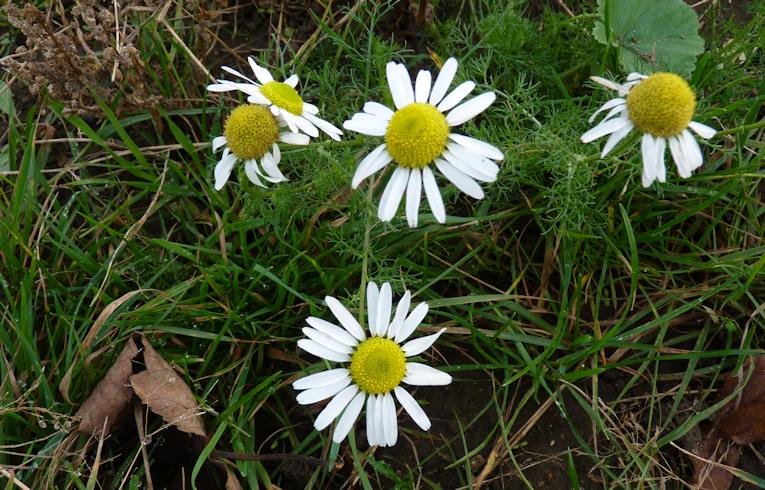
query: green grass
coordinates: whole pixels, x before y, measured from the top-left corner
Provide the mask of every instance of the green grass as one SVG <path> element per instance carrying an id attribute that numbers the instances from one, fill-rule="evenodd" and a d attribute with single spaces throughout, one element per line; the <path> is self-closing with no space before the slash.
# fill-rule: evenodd
<path id="1" fill-rule="evenodd" d="M 319 106 L 323 117 L 339 126 L 368 100 L 390 101 L 383 68 L 391 58 L 434 70 L 428 48 L 442 59 L 454 54 L 461 62 L 455 82 L 471 79 L 498 94 L 497 103 L 463 131 L 501 147 L 506 156 L 498 181 L 485 187 L 487 198 L 477 202 L 446 186 L 447 225 L 438 225 L 424 213 L 420 227 L 411 231 L 400 214 L 390 225 L 375 219 L 380 190 L 370 197 L 367 184 L 351 193 L 350 180 L 356 164 L 377 142 L 347 133 L 340 143 L 321 138 L 307 147 L 283 150 L 283 169 L 291 181 L 264 189 L 254 187 L 236 170 L 222 192 L 213 190 L 212 169 L 217 161 L 206 144 L 221 131 L 232 100 L 205 93 L 205 79 L 185 48 L 145 11 L 123 19 L 141 27 L 136 43 L 155 92 L 167 97 L 163 108 L 116 115 L 109 100 L 97 118 L 67 115 L 59 102 L 46 98 L 4 104 L 0 176 L 0 465 L 31 488 L 87 488 L 96 444 L 74 433 L 71 417 L 105 373 L 132 332 L 142 332 L 183 375 L 202 405 L 208 434 L 219 437 L 216 449 L 251 454 L 288 453 L 327 459 L 337 464 L 319 468 L 288 462 L 238 461 L 235 470 L 245 487 L 334 488 L 357 481 L 363 488 L 451 488 L 473 486 L 489 459 L 495 462 L 484 484 L 503 479 L 512 489 L 540 485 L 539 467 L 575 488 L 676 487 L 692 477 L 691 463 L 675 446 L 690 450 L 687 436 L 716 409 L 718 377 L 762 349 L 765 330 L 765 223 L 762 102 L 765 98 L 765 30 L 755 14 L 747 25 L 728 20 L 716 2 L 704 11 L 706 49 L 691 80 L 700 98 L 696 119 L 723 130 L 704 147 L 705 166 L 683 181 L 668 160 L 668 183 L 641 188 L 639 144 L 625 144 L 603 160 L 597 157 L 602 144 L 580 144 L 588 116 L 611 95 L 585 81 L 591 73 L 622 77 L 615 55 L 591 39 L 595 7 L 588 3 L 571 18 L 552 3 L 536 11 L 523 2 L 507 2 L 511 14 L 497 15 L 496 1 L 432 2 L 437 16 L 411 46 L 393 32 L 398 5 L 351 1 L 327 15 L 332 24 L 349 12 L 348 20 L 335 30 L 327 23 L 294 65 L 299 45 L 283 43 L 297 28 L 290 16 L 280 25 L 278 12 L 238 6 L 274 25 L 255 54 L 279 76 L 298 72 L 302 97 Z M 451 388 L 422 388 L 416 394 L 434 420 L 430 433 L 421 433 L 405 414 L 399 418 L 403 435 L 395 449 L 369 449 L 359 431 L 339 447 L 311 428 L 315 407 L 298 407 L 290 383 L 316 360 L 295 347 L 306 315 L 328 318 L 325 294 L 358 306 L 364 283 L 391 281 L 398 296 L 406 289 L 432 305 L 426 323 L 447 329 L 431 360 L 456 378 Z M 194 52 L 215 76 L 221 61 L 244 70 L 248 45 L 233 31 L 234 11 L 218 17 L 216 53 Z M 145 471 L 136 442 L 109 447 L 112 477 L 106 488 L 138 487 Z M 194 13 L 179 8 L 168 11 L 166 20 L 189 47 L 199 45 Z M 2 35 L 3 55 L 13 52 L 23 38 L 12 28 Z M 101 312 L 131 294 L 96 330 L 91 331 Z M 559 444 L 539 454 L 538 438 L 555 437 Z M 490 33 L 501 27 L 514 35 L 517 47 Z M 3 79 L 17 95 L 24 85 L 6 72 Z M 555 423 L 562 433 L 545 434 L 547 423 Z"/>

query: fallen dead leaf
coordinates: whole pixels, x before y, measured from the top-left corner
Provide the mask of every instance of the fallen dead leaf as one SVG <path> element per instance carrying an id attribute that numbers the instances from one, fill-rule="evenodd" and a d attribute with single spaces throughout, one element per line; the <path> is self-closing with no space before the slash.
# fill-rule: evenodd
<path id="1" fill-rule="evenodd" d="M 733 482 L 733 474 L 722 466 L 710 462 L 718 462 L 726 466 L 735 467 L 741 454 L 741 447 L 720 438 L 720 433 L 707 435 L 692 451 L 697 457 L 691 458 L 694 469 L 694 481 L 699 490 L 727 490 Z"/>
<path id="2" fill-rule="evenodd" d="M 132 362 L 139 350 L 135 342 L 130 338 L 115 362 L 82 405 L 74 416 L 82 417 L 78 429 L 82 433 L 98 434 L 104 428 L 103 436 L 107 435 L 118 416 L 128 405 L 132 397 L 133 391 L 129 383 L 129 378 L 133 375 Z"/>
<path id="3" fill-rule="evenodd" d="M 207 437 L 200 415 L 201 410 L 191 391 L 175 370 L 157 353 L 145 338 L 141 337 L 144 350 L 143 354 L 146 370 L 130 376 L 130 383 L 135 393 L 148 408 L 162 417 L 169 424 L 184 432 L 198 435 L 204 438 Z"/>

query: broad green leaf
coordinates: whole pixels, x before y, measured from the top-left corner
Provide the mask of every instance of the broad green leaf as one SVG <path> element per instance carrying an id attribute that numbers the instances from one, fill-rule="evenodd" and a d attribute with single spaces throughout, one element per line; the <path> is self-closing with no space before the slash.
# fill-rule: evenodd
<path id="1" fill-rule="evenodd" d="M 697 56 L 704 52 L 704 42 L 698 33 L 699 21 L 693 9 L 682 0 L 598 0 L 598 9 L 599 19 L 593 31 L 594 38 L 602 43 L 619 47 L 619 60 L 626 72 L 652 73 L 658 71 L 669 71 L 687 77 L 694 71 Z"/>

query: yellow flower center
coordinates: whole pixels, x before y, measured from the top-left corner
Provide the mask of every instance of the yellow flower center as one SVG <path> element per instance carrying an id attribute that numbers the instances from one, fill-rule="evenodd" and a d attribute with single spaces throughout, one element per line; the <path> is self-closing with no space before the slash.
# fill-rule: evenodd
<path id="1" fill-rule="evenodd" d="M 405 375 L 405 354 L 399 345 L 392 340 L 382 337 L 372 337 L 360 343 L 351 359 L 350 374 L 353 380 L 362 391 L 369 394 L 381 394 L 388 393 L 400 384 Z"/>
<path id="2" fill-rule="evenodd" d="M 446 146 L 449 130 L 445 116 L 433 105 L 426 103 L 412 103 L 396 111 L 389 122 L 384 136 L 387 150 L 399 165 L 408 168 L 423 168 L 432 162 L 434 158 L 442 154 Z"/>
<path id="3" fill-rule="evenodd" d="M 284 109 L 293 114 L 298 115 L 302 114 L 303 110 L 303 100 L 294 88 L 282 82 L 277 82 L 272 80 L 261 86 L 260 89 L 261 94 L 278 107 Z"/>
<path id="4" fill-rule="evenodd" d="M 631 88 L 627 98 L 627 106 L 630 118 L 637 128 L 644 133 L 648 133 L 656 137 L 668 137 L 677 135 L 687 128 L 693 116 L 696 104 L 695 94 L 685 80 L 673 73 L 656 73 Z"/>
<path id="5" fill-rule="evenodd" d="M 243 160 L 259 159 L 269 150 L 279 137 L 279 129 L 277 121 L 268 109 L 262 106 L 252 105 L 242 105 L 233 110 L 225 123 L 224 132 L 228 147 L 234 155 Z"/>

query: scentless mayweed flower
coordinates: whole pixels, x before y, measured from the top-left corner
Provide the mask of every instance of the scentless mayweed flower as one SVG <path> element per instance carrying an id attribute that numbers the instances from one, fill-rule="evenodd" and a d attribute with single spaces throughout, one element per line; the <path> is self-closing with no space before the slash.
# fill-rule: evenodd
<path id="1" fill-rule="evenodd" d="M 248 57 L 248 62 L 258 82 L 252 80 L 240 72 L 227 66 L 220 67 L 225 71 L 248 82 L 244 83 L 220 79 L 214 84 L 209 85 L 207 89 L 214 92 L 240 91 L 248 95 L 248 102 L 268 107 L 274 115 L 284 121 L 291 131 L 297 133 L 301 131 L 309 136 L 318 137 L 318 128 L 335 140 L 340 140 L 341 130 L 317 116 L 319 110 L 315 105 L 305 102 L 295 88 L 299 79 L 297 75 L 293 74 L 283 82 L 275 81 L 269 71 L 265 68 L 260 66 L 252 57 Z"/>
<path id="2" fill-rule="evenodd" d="M 231 112 L 224 125 L 224 135 L 213 138 L 212 147 L 214 152 L 223 147 L 223 155 L 216 165 L 214 172 L 216 190 L 220 190 L 228 180 L 236 161 L 244 162 L 246 175 L 251 182 L 261 187 L 265 187 L 261 179 L 274 183 L 288 180 L 278 168 L 281 157 L 281 153 L 277 141 L 298 145 L 307 145 L 311 139 L 305 134 L 279 131 L 280 122 L 266 107 L 250 104 L 246 104 L 238 107 Z"/>
<path id="3" fill-rule="evenodd" d="M 314 427 L 321 431 L 338 418 L 332 441 L 339 443 L 346 437 L 366 402 L 367 439 L 370 446 L 393 446 L 397 441 L 398 429 L 394 396 L 420 428 L 428 430 L 431 424 L 425 412 L 401 384 L 420 386 L 448 385 L 452 380 L 450 375 L 424 364 L 406 360 L 427 350 L 437 339 L 445 329 L 431 335 L 407 341 L 428 312 L 428 303 L 421 303 L 409 314 L 411 295 L 407 290 L 398 303 L 394 317 L 390 319 L 392 308 L 392 291 L 389 283 L 385 283 L 379 288 L 371 281 L 367 288 L 369 337 L 352 315 L 335 297 L 327 296 L 326 303 L 343 328 L 324 320 L 313 317 L 307 318 L 308 326 L 302 329 L 308 338 L 299 340 L 297 346 L 327 361 L 345 363 L 346 367 L 331 369 L 299 379 L 292 386 L 297 390 L 304 390 L 296 396 L 300 404 L 312 404 L 333 397 L 315 420 Z"/>
<path id="4" fill-rule="evenodd" d="M 492 182 L 496 180 L 499 168 L 495 162 L 504 159 L 501 151 L 488 143 L 460 134 L 452 133 L 450 129 L 475 117 L 491 105 L 497 96 L 491 91 L 462 102 L 476 86 L 474 81 L 465 81 L 446 96 L 459 64 L 454 58 L 448 58 L 431 88 L 431 73 L 426 70 L 419 71 L 413 88 L 409 73 L 404 65 L 393 62 L 388 63 L 386 69 L 388 83 L 396 111 L 376 102 L 366 102 L 362 111 L 343 123 L 343 128 L 367 135 L 384 137 L 384 141 L 360 162 L 351 181 L 355 189 L 363 180 L 384 168 L 391 161 L 397 165 L 383 193 L 378 209 L 378 218 L 389 222 L 396 213 L 402 197 L 406 191 L 406 216 L 410 227 L 417 226 L 422 187 L 434 216 L 438 222 L 445 223 L 445 211 L 441 195 L 431 168 L 432 163 L 450 181 L 464 193 L 476 199 L 483 199 L 484 193 L 477 181 Z"/>
<path id="5" fill-rule="evenodd" d="M 715 129 L 692 120 L 696 105 L 695 94 L 686 81 L 676 74 L 659 72 L 648 76 L 638 73 L 631 73 L 623 85 L 598 77 L 590 77 L 593 81 L 617 92 L 621 96 L 610 100 L 598 109 L 589 119 L 590 124 L 600 112 L 610 110 L 599 124 L 582 135 L 581 140 L 587 143 L 606 135 L 611 135 L 602 150 L 601 157 L 605 157 L 634 127 L 643 133 L 641 148 L 643 162 L 642 185 L 647 188 L 655 180 L 666 182 L 666 168 L 663 160 L 667 142 L 680 176 L 687 179 L 704 162 L 701 149 L 688 128 L 706 140 L 717 134 Z"/>

